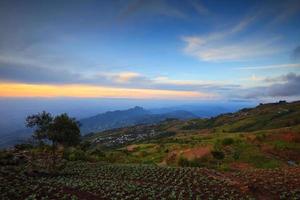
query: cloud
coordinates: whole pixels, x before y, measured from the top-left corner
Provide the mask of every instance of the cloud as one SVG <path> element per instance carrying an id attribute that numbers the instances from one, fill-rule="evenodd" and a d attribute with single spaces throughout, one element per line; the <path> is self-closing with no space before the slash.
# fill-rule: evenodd
<path id="1" fill-rule="evenodd" d="M 271 65 L 255 66 L 248 66 L 235 68 L 233 69 L 242 70 L 259 70 L 274 69 L 278 69 L 295 68 L 300 68 L 300 63 L 289 63 L 285 64 L 279 64 Z"/>
<path id="2" fill-rule="evenodd" d="M 0 58 L 0 82 L 21 83 L 29 85 L 41 84 L 42 85 L 58 85 L 56 86 L 65 85 L 87 85 L 104 88 L 122 88 L 135 90 L 183 91 L 207 94 L 218 96 L 221 93 L 240 86 L 236 84 L 232 84 L 228 82 L 220 81 L 190 80 L 182 80 L 172 79 L 168 77 L 163 77 L 155 76 L 151 77 L 137 72 L 131 71 L 107 72 L 94 70 L 76 71 L 68 70 L 64 68 L 56 68 L 46 65 L 39 66 L 40 61 L 32 59 L 15 59 L 17 60 L 9 59 L 4 60 Z M 20 94 L 25 95 L 22 92 Z"/>
<path id="3" fill-rule="evenodd" d="M 225 43 L 222 41 L 213 40 L 209 42 L 204 42 L 203 38 L 199 37 L 185 37 L 184 40 L 186 42 L 186 46 L 184 52 L 201 60 L 206 61 L 214 61 L 218 62 L 223 61 L 238 61 L 247 59 L 260 57 L 274 54 L 280 51 L 280 49 L 273 46 L 274 42 L 277 38 L 270 39 L 266 41 L 262 39 L 261 40 L 257 40 L 238 42 Z"/>
<path id="4" fill-rule="evenodd" d="M 142 75 L 138 73 L 134 72 L 120 72 L 122 73 L 115 74 L 114 73 L 112 77 L 115 78 L 113 79 L 120 83 L 124 83 L 133 82 L 131 81 L 137 80 L 143 77 L 142 76 Z"/>
<path id="5" fill-rule="evenodd" d="M 254 74 L 253 73 L 250 77 L 246 78 L 242 78 L 241 80 L 246 81 L 258 82 L 265 81 L 265 77 L 258 76 Z"/>
<path id="6" fill-rule="evenodd" d="M 212 14 L 206 6 L 203 6 L 205 5 L 201 2 L 196 0 L 191 0 L 189 1 L 190 3 L 194 8 L 197 12 L 198 13 L 201 15 L 210 15 Z"/>
<path id="7" fill-rule="evenodd" d="M 0 63 L 0 80 L 5 81 L 21 82 L 34 83 L 73 83 L 81 80 L 80 76 L 82 76 L 78 73 L 75 73 L 70 71 L 66 69 L 58 69 L 52 68 L 40 67 L 33 65 L 20 65 L 5 63 Z"/>
<path id="8" fill-rule="evenodd" d="M 204 91 L 208 92 L 209 91 L 216 93 L 226 90 L 230 90 L 230 89 L 239 87 L 241 86 L 237 84 L 233 84 L 229 82 L 223 81 L 216 81 L 196 80 L 181 80 L 171 79 L 167 77 L 157 77 L 151 80 L 152 84 L 153 85 L 160 88 L 167 88 L 171 89 L 174 88 L 184 90 Z"/>
<path id="9" fill-rule="evenodd" d="M 300 89 L 299 91 L 300 85 L 300 75 L 293 73 L 288 73 L 290 74 L 283 75 L 278 77 L 265 79 L 266 82 L 275 82 L 275 83 L 268 86 L 265 86 L 250 88 L 247 89 L 239 92 L 244 95 L 241 95 L 246 98 L 262 98 L 273 97 L 271 98 L 278 97 L 295 97 L 300 96 Z"/>
<path id="10" fill-rule="evenodd" d="M 19 66 L 32 66 L 38 68 L 50 68 L 51 66 L 47 64 L 44 63 L 46 62 L 40 62 L 39 60 L 26 57 L 27 56 L 20 56 L 15 54 L 13 55 L 7 55 L 3 54 L 5 55 L 0 55 L 0 63 L 3 65 L 7 64 Z M 52 67 L 54 67 L 53 65 Z"/>
<path id="11" fill-rule="evenodd" d="M 284 39 L 289 40 L 283 36 L 274 34 L 283 28 L 281 25 L 289 19 L 298 14 L 300 10 L 300 4 L 297 0 L 277 1 L 271 1 L 259 2 L 256 6 L 252 8 L 246 17 L 234 25 L 226 25 L 224 29 L 222 30 L 211 31 L 210 33 L 198 35 L 186 35 L 181 38 L 185 44 L 183 50 L 186 54 L 199 59 L 199 60 L 212 62 L 231 61 L 240 61 L 259 58 L 269 56 L 281 52 L 287 48 L 287 43 L 281 43 Z M 218 23 L 213 24 L 213 26 L 218 27 Z M 220 18 L 217 22 L 224 20 Z"/>
<path id="12" fill-rule="evenodd" d="M 247 17 L 235 25 L 223 31 L 213 32 L 209 34 L 200 36 L 186 36 L 182 37 L 182 39 L 186 45 L 184 49 L 185 53 L 201 60 L 208 61 L 230 61 L 243 60 L 251 58 L 255 58 L 268 55 L 271 55 L 280 51 L 280 49 L 275 47 L 275 43 L 276 45 L 280 39 L 279 37 L 271 37 L 265 38 L 261 37 L 255 38 L 247 36 L 243 36 L 238 39 L 235 37 L 242 32 L 248 28 L 258 18 L 257 15 Z"/>
<path id="13" fill-rule="evenodd" d="M 15 59 L 17 60 L 9 59 L 4 59 L 0 57 L 0 81 L 5 82 L 15 82 L 29 84 L 40 84 L 45 85 L 49 84 L 53 85 L 72 84 L 83 84 L 92 85 L 100 87 L 110 87 L 138 89 L 145 89 L 181 91 L 192 91 L 197 92 L 212 93 L 216 94 L 220 91 L 227 90 L 232 87 L 236 87 L 236 85 L 221 82 L 212 81 L 190 80 L 181 80 L 171 79 L 167 77 L 150 77 L 140 73 L 131 71 L 108 72 L 91 70 L 93 71 L 74 71 L 63 68 L 59 69 L 59 68 L 52 67 L 47 64 L 39 66 L 39 60 L 29 59 Z"/>

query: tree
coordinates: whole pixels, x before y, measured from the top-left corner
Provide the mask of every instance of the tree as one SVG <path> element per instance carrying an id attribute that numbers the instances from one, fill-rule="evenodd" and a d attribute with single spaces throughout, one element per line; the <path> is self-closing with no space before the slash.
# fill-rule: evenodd
<path id="1" fill-rule="evenodd" d="M 53 118 L 50 113 L 43 111 L 43 112 L 33 115 L 26 117 L 26 126 L 28 127 L 35 128 L 33 137 L 39 140 L 40 142 L 47 141 L 51 142 L 52 150 L 52 169 L 54 169 L 56 165 L 56 157 L 57 159 L 56 151 L 58 145 L 67 146 L 73 146 L 79 144 L 80 140 L 80 133 L 79 124 L 75 118 L 71 118 L 65 113 L 57 116 Z"/>
<path id="2" fill-rule="evenodd" d="M 79 144 L 80 140 L 80 133 L 79 124 L 76 120 L 75 118 L 71 118 L 65 113 L 58 116 L 57 116 L 53 119 L 53 123 L 51 124 L 50 129 L 49 139 L 55 142 L 64 146 L 73 146 Z"/>
<path id="3" fill-rule="evenodd" d="M 42 111 L 42 112 L 37 114 L 31 115 L 26 118 L 26 126 L 31 128 L 35 128 L 34 135 L 32 136 L 40 142 L 40 143 L 45 140 L 47 139 L 48 133 L 50 129 L 50 126 L 53 120 L 53 118 L 50 113 L 45 112 L 47 111 Z"/>

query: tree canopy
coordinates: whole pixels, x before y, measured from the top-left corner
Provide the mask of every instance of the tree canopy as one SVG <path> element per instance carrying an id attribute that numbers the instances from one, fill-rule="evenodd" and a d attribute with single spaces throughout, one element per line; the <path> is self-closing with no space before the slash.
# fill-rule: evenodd
<path id="1" fill-rule="evenodd" d="M 31 128 L 35 128 L 33 137 L 41 141 L 47 140 L 52 142 L 54 145 L 59 144 L 66 146 L 72 146 L 78 144 L 80 141 L 80 133 L 79 124 L 75 118 L 71 118 L 65 113 L 54 117 L 49 113 L 45 111 L 37 114 L 31 115 L 26 118 L 26 126 Z"/>

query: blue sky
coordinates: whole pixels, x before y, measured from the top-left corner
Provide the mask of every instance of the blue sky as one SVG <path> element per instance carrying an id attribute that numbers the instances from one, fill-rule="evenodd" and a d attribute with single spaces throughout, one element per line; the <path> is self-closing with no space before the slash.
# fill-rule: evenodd
<path id="1" fill-rule="evenodd" d="M 17 98 L 24 97 L 60 97 L 157 99 L 230 100 L 234 99 L 247 100 L 274 101 L 280 99 L 294 100 L 299 99 L 300 89 L 300 0 L 241 1 L 167 0 L 65 1 L 0 1 L 0 86 L 1 96 Z"/>

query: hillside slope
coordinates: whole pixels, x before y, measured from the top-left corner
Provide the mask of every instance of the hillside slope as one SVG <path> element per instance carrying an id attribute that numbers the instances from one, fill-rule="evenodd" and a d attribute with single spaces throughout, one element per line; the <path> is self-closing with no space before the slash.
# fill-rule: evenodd
<path id="1" fill-rule="evenodd" d="M 163 165 L 198 166 L 204 166 L 212 168 L 219 168 L 230 169 L 244 167 L 272 168 L 281 166 L 296 165 L 300 164 L 300 101 L 289 103 L 284 102 L 269 104 L 262 104 L 254 108 L 248 109 L 243 109 L 235 113 L 224 114 L 213 118 L 205 119 L 196 119 L 184 121 L 178 120 L 167 120 L 155 125 L 141 125 L 117 129 L 90 135 L 85 139 L 91 142 L 94 149 L 99 149 L 105 153 L 100 159 L 107 159 L 114 162 L 137 163 L 153 163 Z M 219 158 L 214 155 L 214 151 L 221 155 Z"/>
<path id="2" fill-rule="evenodd" d="M 178 110 L 166 113 L 158 114 L 153 114 L 149 111 L 141 107 L 136 106 L 136 107 L 126 110 L 122 110 L 112 111 L 101 114 L 91 117 L 80 120 L 81 125 L 81 133 L 86 134 L 92 132 L 96 132 L 123 127 L 131 126 L 139 124 L 154 124 L 162 121 L 169 118 L 188 119 L 197 118 L 197 116 L 189 112 L 185 111 Z"/>
<path id="3" fill-rule="evenodd" d="M 265 104 L 261 104 L 254 108 L 246 108 L 234 113 L 223 114 L 216 117 L 211 118 L 207 119 L 201 119 L 188 121 L 183 128 L 186 129 L 193 129 L 214 128 L 222 132 L 230 132 L 251 131 L 264 130 L 285 127 L 292 126 L 300 124 L 300 101 L 290 103 L 284 102 Z"/>

